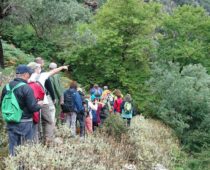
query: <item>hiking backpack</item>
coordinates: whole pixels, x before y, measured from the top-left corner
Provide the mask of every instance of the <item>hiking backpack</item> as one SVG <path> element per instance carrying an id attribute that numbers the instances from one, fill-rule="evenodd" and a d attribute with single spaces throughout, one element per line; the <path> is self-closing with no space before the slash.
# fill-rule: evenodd
<path id="1" fill-rule="evenodd" d="M 75 112 L 75 108 L 74 99 L 75 92 L 74 92 L 69 89 L 65 91 L 64 94 L 64 104 L 62 104 L 62 108 L 63 112 L 66 112 L 64 113 L 69 112 Z"/>
<path id="2" fill-rule="evenodd" d="M 132 110 L 132 104 L 129 102 L 125 102 L 124 106 L 124 110 L 125 114 L 130 114 Z"/>
<path id="3" fill-rule="evenodd" d="M 97 121 L 97 111 L 96 110 L 92 110 L 91 108 L 92 119 L 93 123 L 95 123 L 96 125 Z"/>
<path id="4" fill-rule="evenodd" d="M 100 97 L 102 94 L 102 93 L 101 89 L 96 89 L 94 90 L 94 94 L 96 97 Z"/>
<path id="5" fill-rule="evenodd" d="M 25 85 L 27 83 L 20 82 L 22 83 L 19 83 L 14 87 L 11 90 L 9 84 L 6 85 L 6 88 L 7 92 L 3 99 L 2 104 L 2 108 L 1 108 L 3 119 L 7 122 L 20 122 L 22 115 L 23 112 L 19 105 L 19 104 L 16 97 L 13 91 L 21 86 Z"/>

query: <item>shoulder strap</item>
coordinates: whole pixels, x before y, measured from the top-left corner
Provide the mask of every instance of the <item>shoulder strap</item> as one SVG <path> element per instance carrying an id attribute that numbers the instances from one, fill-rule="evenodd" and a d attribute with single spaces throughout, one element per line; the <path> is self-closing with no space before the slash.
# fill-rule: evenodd
<path id="1" fill-rule="evenodd" d="M 42 84 L 38 81 L 35 82 L 40 85 L 45 92 L 45 89 Z"/>
<path id="2" fill-rule="evenodd" d="M 9 91 L 11 90 L 9 84 L 6 85 L 6 90 Z"/>
<path id="3" fill-rule="evenodd" d="M 12 90 L 13 91 L 21 86 L 25 85 L 27 83 L 21 82 L 17 84 Z"/>

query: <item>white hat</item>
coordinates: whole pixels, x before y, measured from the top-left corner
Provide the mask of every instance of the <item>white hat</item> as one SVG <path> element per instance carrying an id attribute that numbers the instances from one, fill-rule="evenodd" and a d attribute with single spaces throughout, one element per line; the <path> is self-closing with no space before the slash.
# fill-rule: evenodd
<path id="1" fill-rule="evenodd" d="M 52 62 L 53 63 L 50 63 L 49 67 L 50 69 L 54 69 L 57 68 L 57 64 Z"/>

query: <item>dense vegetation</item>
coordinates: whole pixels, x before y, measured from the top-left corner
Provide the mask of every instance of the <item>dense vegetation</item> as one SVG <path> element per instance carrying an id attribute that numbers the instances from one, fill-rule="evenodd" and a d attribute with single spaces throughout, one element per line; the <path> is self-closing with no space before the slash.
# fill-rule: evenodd
<path id="1" fill-rule="evenodd" d="M 50 60 L 56 60 L 61 64 L 65 63 L 70 65 L 70 70 L 72 78 L 89 87 L 88 85 L 96 82 L 102 85 L 108 84 L 112 88 L 120 88 L 125 92 L 129 92 L 133 97 L 138 110 L 147 116 L 152 116 L 161 120 L 166 124 L 172 127 L 179 138 L 184 149 L 191 157 L 186 164 L 190 169 L 210 169 L 210 163 L 209 157 L 210 153 L 209 145 L 210 141 L 210 78 L 209 74 L 210 68 L 210 62 L 209 58 L 210 48 L 210 35 L 209 31 L 210 27 L 210 3 L 206 0 L 175 0 L 171 1 L 159 0 L 154 1 L 144 0 L 98 0 L 95 5 L 93 1 L 59 0 L 42 0 L 38 1 L 30 0 L 5 0 L 0 2 L 0 23 L 1 25 L 0 32 L 3 39 L 11 43 L 28 53 L 37 56 L 42 56 Z M 6 14 L 1 16 L 2 8 L 10 7 Z M 13 57 L 15 55 L 5 52 L 5 56 Z"/>

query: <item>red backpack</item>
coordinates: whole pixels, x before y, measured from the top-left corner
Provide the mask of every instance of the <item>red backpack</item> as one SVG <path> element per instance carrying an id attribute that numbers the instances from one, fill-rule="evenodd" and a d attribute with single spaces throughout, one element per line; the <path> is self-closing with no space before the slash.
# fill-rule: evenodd
<path id="1" fill-rule="evenodd" d="M 42 86 L 39 82 L 31 82 L 27 84 L 29 84 L 29 85 L 32 89 L 34 93 L 34 95 L 37 101 L 45 99 L 44 98 L 45 92 L 43 87 Z M 35 112 L 33 115 L 33 119 L 34 123 L 38 123 L 40 119 L 40 117 L 39 112 Z"/>

